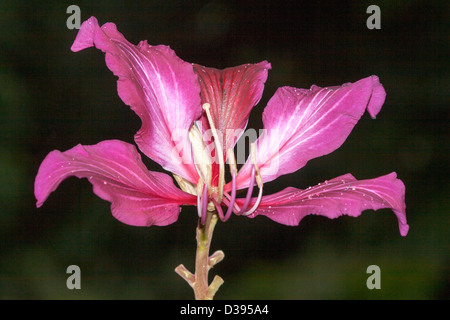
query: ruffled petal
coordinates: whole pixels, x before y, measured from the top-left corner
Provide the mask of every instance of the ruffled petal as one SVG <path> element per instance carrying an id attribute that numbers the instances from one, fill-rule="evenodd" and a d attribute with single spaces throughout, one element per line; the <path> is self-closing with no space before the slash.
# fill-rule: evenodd
<path id="1" fill-rule="evenodd" d="M 209 103 L 211 107 L 210 110 L 214 124 L 222 139 L 221 144 L 223 148 L 223 155 L 226 156 L 226 150 L 234 147 L 234 146 L 246 127 L 251 110 L 260 100 L 262 96 L 264 88 L 264 84 L 267 79 L 268 71 L 271 67 L 270 63 L 265 61 L 255 64 L 247 64 L 220 70 L 213 68 L 209 68 L 194 64 L 194 69 L 198 76 L 201 88 L 202 103 Z M 206 117 L 202 117 L 204 129 L 209 129 L 209 125 Z"/>
<path id="2" fill-rule="evenodd" d="M 310 160 L 332 152 L 341 146 L 367 108 L 370 115 L 374 118 L 380 110 L 385 98 L 385 92 L 377 76 L 371 76 L 352 84 L 345 84 L 339 87 L 321 88 L 313 85 L 310 90 L 287 87 L 281 87 L 272 97 L 264 111 L 263 116 L 264 131 L 257 141 L 257 161 L 263 181 L 267 182 L 275 179 L 279 176 L 294 172 L 301 168 Z M 249 159 L 241 169 L 238 176 L 238 188 L 245 188 L 249 183 L 252 165 Z"/>
<path id="3" fill-rule="evenodd" d="M 42 163 L 35 180 L 35 196 L 37 200 L 37 207 L 40 207 L 64 179 L 73 176 L 80 178 L 86 178 L 93 186 L 93 190 L 96 195 L 105 200 L 111 202 L 111 208 L 113 216 L 123 223 L 136 226 L 167 225 L 176 221 L 180 212 L 180 204 L 195 205 L 196 197 L 182 191 L 175 186 L 170 176 L 162 173 L 149 171 L 142 162 L 140 155 L 133 145 L 117 140 L 107 140 L 94 145 L 86 146 L 78 145 L 68 151 L 62 152 L 56 150 L 49 153 Z"/>
<path id="4" fill-rule="evenodd" d="M 94 16 L 83 23 L 72 47 L 73 52 L 94 46 L 106 53 L 105 60 L 109 69 L 118 77 L 118 93 L 124 103 L 130 106 L 142 120 L 142 126 L 136 135 L 135 140 L 142 152 L 161 165 L 167 170 L 173 172 L 194 183 L 198 182 L 198 175 L 194 166 L 188 136 L 188 132 L 194 121 L 201 116 L 200 86 L 192 65 L 180 59 L 169 47 L 161 45 L 151 46 L 145 41 L 140 42 L 138 46 L 129 43 L 119 31 L 113 23 L 107 23 L 100 27 Z"/>
<path id="5" fill-rule="evenodd" d="M 344 175 L 304 190 L 289 187 L 277 193 L 263 197 L 258 209 L 248 217 L 254 217 L 258 215 L 263 215 L 279 223 L 287 225 L 298 225 L 305 216 L 311 214 L 324 216 L 333 219 L 343 215 L 358 217 L 362 211 L 369 209 L 376 210 L 384 208 L 392 209 L 397 218 L 401 236 L 406 236 L 409 229 L 406 218 L 405 187 L 402 181 L 397 179 L 396 172 L 377 178 L 357 181 L 351 174 Z M 242 205 L 244 199 L 238 199 L 237 204 Z M 255 198 L 252 203 L 256 202 Z"/>

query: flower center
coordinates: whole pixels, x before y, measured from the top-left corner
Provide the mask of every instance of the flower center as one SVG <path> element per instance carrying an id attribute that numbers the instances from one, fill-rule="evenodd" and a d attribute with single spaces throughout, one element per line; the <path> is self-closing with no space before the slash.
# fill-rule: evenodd
<path id="1" fill-rule="evenodd" d="M 198 215 L 202 224 L 205 224 L 207 211 L 213 211 L 214 207 L 222 221 L 227 221 L 233 212 L 237 214 L 246 216 L 252 214 L 258 207 L 262 197 L 263 185 L 256 159 L 256 145 L 252 142 L 250 154 L 252 165 L 251 176 L 245 200 L 241 208 L 236 204 L 237 182 L 237 171 L 235 155 L 232 149 L 228 149 L 226 152 L 232 178 L 231 184 L 232 184 L 231 194 L 224 193 L 225 177 L 225 163 L 221 141 L 210 112 L 210 105 L 206 102 L 202 107 L 205 112 L 210 128 L 214 143 L 215 151 L 219 167 L 219 174 L 217 186 L 211 186 L 212 166 L 211 153 L 207 147 L 201 132 L 194 123 L 189 133 L 189 137 L 192 145 L 195 164 L 200 178 L 196 186 Z M 259 189 L 258 197 L 251 208 L 247 211 L 251 202 L 255 181 Z M 223 213 L 222 204 L 228 206 L 226 213 Z"/>

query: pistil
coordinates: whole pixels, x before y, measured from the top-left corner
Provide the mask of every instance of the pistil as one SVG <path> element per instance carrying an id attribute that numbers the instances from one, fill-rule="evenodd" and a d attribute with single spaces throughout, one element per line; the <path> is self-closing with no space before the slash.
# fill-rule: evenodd
<path id="1" fill-rule="evenodd" d="M 210 111 L 210 104 L 206 103 L 202 107 L 205 112 L 214 138 L 215 148 L 215 153 L 219 163 L 219 170 L 218 191 L 218 195 L 217 202 L 220 203 L 222 202 L 223 192 L 224 183 L 225 167 L 223 156 L 223 151 L 216 127 L 215 127 Z"/>

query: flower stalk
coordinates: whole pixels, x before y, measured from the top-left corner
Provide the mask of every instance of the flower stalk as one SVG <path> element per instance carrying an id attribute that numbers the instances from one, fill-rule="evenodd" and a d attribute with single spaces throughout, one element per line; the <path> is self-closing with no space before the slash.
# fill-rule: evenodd
<path id="1" fill-rule="evenodd" d="M 210 285 L 208 282 L 208 278 L 209 270 L 224 259 L 224 255 L 223 251 L 219 250 L 209 256 L 210 247 L 213 233 L 216 224 L 218 220 L 218 216 L 216 212 L 207 211 L 207 214 L 205 224 L 201 224 L 200 220 L 196 231 L 197 249 L 196 253 L 195 274 L 192 274 L 182 263 L 174 270 L 178 274 L 193 288 L 196 300 L 212 300 L 215 294 L 224 281 L 221 277 L 216 275 Z"/>

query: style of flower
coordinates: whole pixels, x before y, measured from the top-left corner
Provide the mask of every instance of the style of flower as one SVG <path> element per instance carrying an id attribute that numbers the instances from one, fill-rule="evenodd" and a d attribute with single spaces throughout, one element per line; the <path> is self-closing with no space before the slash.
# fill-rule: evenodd
<path id="1" fill-rule="evenodd" d="M 262 215 L 284 225 L 297 225 L 307 215 L 312 214 L 335 218 L 342 215 L 359 216 L 363 210 L 389 208 L 395 213 L 402 237 L 408 232 L 405 210 L 405 186 L 395 173 L 367 180 L 358 180 L 348 174 L 324 182 L 304 190 L 290 187 L 271 195 L 263 195 L 263 185 L 283 175 L 297 171 L 313 158 L 328 154 L 341 146 L 366 110 L 373 119 L 379 112 L 385 100 L 385 92 L 377 76 L 372 76 L 340 86 L 323 88 L 316 86 L 306 89 L 283 87 L 278 89 L 268 103 L 263 114 L 263 132 L 251 146 L 250 156 L 238 171 L 233 150 L 241 134 L 245 131 L 250 112 L 261 98 L 270 65 L 267 61 L 219 70 L 188 63 L 182 60 L 166 45 L 151 46 L 144 40 L 136 46 L 128 42 L 112 22 L 100 27 L 96 19 L 92 17 L 83 23 L 72 47 L 73 52 L 94 46 L 104 52 L 107 66 L 118 78 L 117 85 L 119 97 L 141 118 L 142 124 L 134 139 L 141 152 L 171 173 L 174 179 L 165 173 L 149 171 L 143 163 L 139 153 L 134 145 L 118 140 L 103 141 L 95 145 L 78 145 L 66 152 L 52 151 L 42 162 L 35 181 L 35 194 L 39 208 L 63 180 L 71 176 L 88 179 L 96 195 L 110 202 L 113 216 L 124 223 L 135 226 L 165 226 L 177 220 L 182 205 L 197 206 L 199 221 L 197 232 L 198 243 L 195 276 L 181 265 L 176 270 L 194 289 L 197 298 L 211 299 L 223 281 L 217 276 L 209 287 L 207 278 L 208 270 L 223 258 L 223 252 L 219 251 L 209 257 L 209 245 L 215 223 L 219 219 L 226 222 L 233 213 L 253 218 Z M 246 196 L 238 199 L 237 192 L 247 188 Z M 226 184 L 225 174 L 228 167 L 231 178 Z M 254 187 L 258 187 L 258 195 L 253 197 Z"/>

